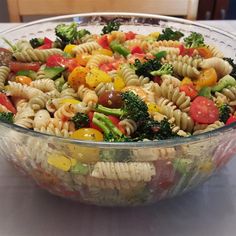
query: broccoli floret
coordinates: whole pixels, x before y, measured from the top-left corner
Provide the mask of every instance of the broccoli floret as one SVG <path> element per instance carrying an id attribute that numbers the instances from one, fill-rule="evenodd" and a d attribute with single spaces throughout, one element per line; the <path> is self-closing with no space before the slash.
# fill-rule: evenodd
<path id="1" fill-rule="evenodd" d="M 108 108 L 98 104 L 96 108 L 96 111 L 103 113 L 107 115 L 114 115 L 119 117 L 122 119 L 126 118 L 134 120 L 135 122 L 139 122 L 148 118 L 149 117 L 148 108 L 145 102 L 140 99 L 137 95 L 130 91 L 121 94 L 123 104 L 121 108 Z"/>
<path id="2" fill-rule="evenodd" d="M 205 46 L 204 41 L 203 35 L 199 33 L 193 32 L 188 36 L 189 37 L 184 38 L 185 46 L 188 48 L 195 48 L 203 46 Z"/>
<path id="3" fill-rule="evenodd" d="M 125 142 L 129 141 L 129 138 L 124 135 L 112 122 L 107 116 L 101 113 L 95 112 L 93 117 L 92 122 L 96 125 L 101 128 L 104 134 L 104 140 L 108 142 Z"/>
<path id="4" fill-rule="evenodd" d="M 139 76 L 143 75 L 145 77 L 153 78 L 153 75 L 150 73 L 153 71 L 159 70 L 161 68 L 162 64 L 161 64 L 159 59 L 158 58 L 154 58 L 154 59 L 147 60 L 146 62 L 142 63 L 141 64 L 140 60 L 136 59 L 134 65 L 136 69 L 135 68 L 135 73 Z"/>
<path id="5" fill-rule="evenodd" d="M 81 39 L 83 37 L 86 35 L 90 35 L 91 34 L 88 30 L 84 29 L 82 29 L 78 31 L 77 34 L 77 38 Z"/>
<path id="6" fill-rule="evenodd" d="M 0 121 L 7 123 L 8 123 L 12 124 L 13 122 L 13 115 L 14 117 L 13 113 L 9 112 L 0 112 Z"/>
<path id="7" fill-rule="evenodd" d="M 142 121 L 142 124 L 139 125 L 136 131 L 132 136 L 134 137 L 133 140 L 136 141 L 147 139 L 150 140 L 160 140 L 169 139 L 175 137 L 179 136 L 178 135 L 172 131 L 171 126 L 167 119 L 164 119 L 160 122 L 156 121 L 151 118 L 149 118 L 147 119 Z"/>
<path id="8" fill-rule="evenodd" d="M 29 41 L 32 47 L 35 48 L 42 46 L 44 43 L 44 39 L 42 38 L 33 38 Z"/>
<path id="9" fill-rule="evenodd" d="M 63 42 L 68 43 L 73 42 L 77 37 L 77 23 L 74 22 L 68 25 L 64 24 L 60 24 L 56 26 L 55 31 L 56 36 Z"/>
<path id="10" fill-rule="evenodd" d="M 170 64 L 163 64 L 160 69 L 152 72 L 151 71 L 151 75 L 156 76 L 160 76 L 168 74 L 172 74 L 173 72 L 173 66 Z"/>
<path id="11" fill-rule="evenodd" d="M 73 116 L 71 120 L 74 122 L 76 130 L 77 129 L 85 127 L 88 127 L 89 125 L 89 118 L 87 114 L 83 113 L 79 113 L 81 112 L 77 113 L 74 117 Z"/>
<path id="12" fill-rule="evenodd" d="M 167 28 L 162 30 L 162 34 L 160 34 L 157 40 L 159 41 L 160 40 L 178 40 L 185 35 L 182 32 L 178 31 L 174 31 L 170 28 Z"/>
<path id="13" fill-rule="evenodd" d="M 113 31 L 118 31 L 121 24 L 118 22 L 110 21 L 112 22 L 108 22 L 107 25 L 104 26 L 102 30 L 102 33 L 105 34 L 111 33 Z"/>
<path id="14" fill-rule="evenodd" d="M 220 106 L 219 109 L 219 120 L 225 123 L 226 123 L 226 122 L 230 116 L 231 115 L 231 111 L 229 105 L 225 104 L 224 104 Z"/>
<path id="15" fill-rule="evenodd" d="M 229 63 L 232 67 L 233 68 L 230 74 L 230 75 L 236 79 L 236 64 L 235 64 L 233 59 L 231 58 L 222 58 Z"/>

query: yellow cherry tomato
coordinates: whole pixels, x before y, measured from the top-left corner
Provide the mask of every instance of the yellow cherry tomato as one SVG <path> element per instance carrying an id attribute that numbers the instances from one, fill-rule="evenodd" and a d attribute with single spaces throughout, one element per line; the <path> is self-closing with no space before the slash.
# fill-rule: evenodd
<path id="1" fill-rule="evenodd" d="M 65 171 L 69 171 L 72 165 L 72 161 L 68 158 L 62 155 L 56 154 L 50 154 L 48 157 L 47 161 L 48 163 L 49 164 L 53 166 L 58 169 Z"/>
<path id="2" fill-rule="evenodd" d="M 147 103 L 148 111 L 150 113 L 160 112 L 161 109 L 160 108 L 157 104 L 153 103 Z"/>
<path id="3" fill-rule="evenodd" d="M 113 52 L 112 51 L 107 49 L 101 48 L 102 49 L 95 50 L 91 53 L 94 55 L 95 54 L 100 54 L 110 56 L 114 55 L 113 54 Z"/>
<path id="4" fill-rule="evenodd" d="M 93 128 L 82 128 L 80 129 L 79 129 L 74 132 L 69 136 L 72 138 L 82 140 L 99 141 L 103 141 L 103 134 L 99 131 Z"/>
<path id="5" fill-rule="evenodd" d="M 97 68 L 92 68 L 89 72 L 86 77 L 86 84 L 91 88 L 95 88 L 99 83 L 104 82 L 102 83 L 107 83 L 112 82 L 112 78 L 105 72 Z"/>
<path id="6" fill-rule="evenodd" d="M 125 87 L 125 83 L 123 78 L 119 76 L 116 76 L 114 79 L 114 90 L 116 91 L 120 91 Z"/>
<path id="7" fill-rule="evenodd" d="M 70 44 L 66 45 L 66 47 L 64 48 L 64 52 L 71 54 L 72 54 L 73 47 L 74 48 L 78 45 L 71 44 Z"/>
<path id="8" fill-rule="evenodd" d="M 27 85 L 31 85 L 29 84 L 33 81 L 32 80 L 30 77 L 24 76 L 16 76 L 15 79 L 16 82 L 19 83 L 20 83 L 24 85 L 24 84 Z"/>
<path id="9" fill-rule="evenodd" d="M 68 78 L 68 82 L 70 86 L 76 90 L 77 90 L 80 85 L 82 84 L 86 84 L 86 77 L 89 71 L 87 68 L 81 66 L 77 66 L 79 67 L 74 68 L 72 72 L 69 74 Z"/>
<path id="10" fill-rule="evenodd" d="M 69 98 L 63 98 L 59 100 L 59 103 L 62 104 L 68 103 L 71 104 L 79 104 L 80 102 L 80 101 L 75 99 Z"/>
<path id="11" fill-rule="evenodd" d="M 186 77 L 185 76 L 181 82 L 181 85 L 184 85 L 193 84 L 192 80 L 190 79 L 192 78 Z"/>
<path id="12" fill-rule="evenodd" d="M 217 74 L 215 69 L 213 68 L 208 68 L 210 69 L 206 69 L 202 71 L 196 81 L 196 89 L 199 90 L 204 87 L 213 86 L 217 83 Z"/>

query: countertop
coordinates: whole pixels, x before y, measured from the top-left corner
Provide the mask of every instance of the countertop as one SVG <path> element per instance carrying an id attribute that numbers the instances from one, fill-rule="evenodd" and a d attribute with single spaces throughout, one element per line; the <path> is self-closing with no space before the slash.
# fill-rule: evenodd
<path id="1" fill-rule="evenodd" d="M 236 158 L 234 158 L 224 168 L 205 183 L 194 190 L 181 196 L 170 200 L 166 200 L 150 206 L 130 208 L 107 208 L 84 205 L 56 197 L 40 189 L 27 178 L 16 170 L 2 158 L 0 158 L 0 236 L 54 236 L 70 235 L 93 236 L 127 236 L 156 236 L 160 235 L 171 236 L 232 236 L 236 235 Z M 200 23 L 202 23 L 214 26 L 236 34 L 236 21 L 205 21 Z M 0 31 L 16 25 L 16 24 L 0 24 Z"/>

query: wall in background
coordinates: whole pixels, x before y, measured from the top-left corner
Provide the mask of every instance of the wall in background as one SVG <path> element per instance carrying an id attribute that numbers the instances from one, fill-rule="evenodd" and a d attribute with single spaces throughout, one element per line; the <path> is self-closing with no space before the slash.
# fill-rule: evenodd
<path id="1" fill-rule="evenodd" d="M 0 22 L 7 22 L 9 21 L 7 9 L 7 0 L 0 0 Z"/>

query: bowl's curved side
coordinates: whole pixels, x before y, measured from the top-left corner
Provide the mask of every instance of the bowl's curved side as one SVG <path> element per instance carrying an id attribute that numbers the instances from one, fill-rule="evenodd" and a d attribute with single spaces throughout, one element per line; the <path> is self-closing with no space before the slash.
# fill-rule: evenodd
<path id="1" fill-rule="evenodd" d="M 92 147 L 61 142 L 53 137 L 47 140 L 21 133 L 6 128 L 1 130 L 0 147 L 0 154 L 6 158 L 18 168 L 34 179 L 39 186 L 56 195 L 86 203 L 107 206 L 119 206 L 138 205 L 152 203 L 162 199 L 173 197 L 189 190 L 208 179 L 211 175 L 226 163 L 236 152 L 234 141 L 236 137 L 236 133 L 233 129 L 230 131 L 221 135 L 184 145 L 178 145 L 174 147 L 117 149 Z"/>

